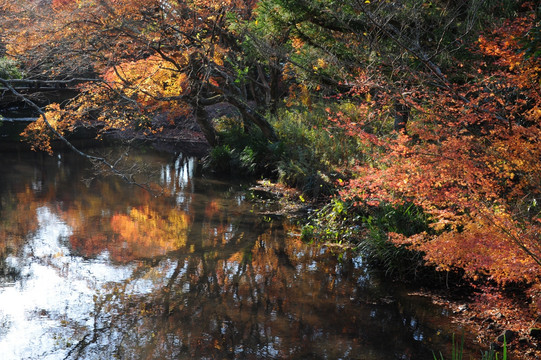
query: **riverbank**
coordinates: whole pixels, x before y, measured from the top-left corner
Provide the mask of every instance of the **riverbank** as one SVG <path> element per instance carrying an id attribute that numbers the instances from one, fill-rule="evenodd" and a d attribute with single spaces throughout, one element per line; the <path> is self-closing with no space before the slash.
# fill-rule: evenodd
<path id="1" fill-rule="evenodd" d="M 500 289 L 479 283 L 468 283 L 454 275 L 454 281 L 459 279 L 460 283 L 438 283 L 433 286 L 427 286 L 426 279 L 420 282 L 413 279 L 408 283 L 411 290 L 411 295 L 429 298 L 432 303 L 442 306 L 447 309 L 456 323 L 473 334 L 477 334 L 475 339 L 467 339 L 475 342 L 485 349 L 491 349 L 502 352 L 503 348 L 503 337 L 505 333 L 509 358 L 516 360 L 526 360 L 541 359 L 541 338 L 540 334 L 541 320 L 532 310 L 524 294 L 520 295 L 523 289 L 517 288 Z M 266 180 L 262 180 L 249 190 L 259 201 L 272 202 L 280 209 L 271 213 L 275 216 L 285 217 L 305 225 L 307 216 L 323 206 L 324 202 L 309 202 L 304 199 L 300 191 L 283 185 Z M 346 241 L 341 243 L 331 242 L 325 242 L 320 245 L 335 248 L 342 251 L 351 250 L 357 246 Z M 390 275 L 390 280 L 399 282 L 403 285 L 403 280 Z M 434 277 L 441 277 L 440 274 L 434 273 Z"/>

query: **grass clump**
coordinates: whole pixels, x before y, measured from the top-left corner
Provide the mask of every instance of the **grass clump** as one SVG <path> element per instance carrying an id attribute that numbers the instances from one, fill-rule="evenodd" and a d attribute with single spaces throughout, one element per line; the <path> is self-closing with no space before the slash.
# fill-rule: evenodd
<path id="1" fill-rule="evenodd" d="M 337 244 L 351 244 L 355 246 L 363 235 L 363 229 L 360 225 L 362 221 L 362 214 L 356 213 L 350 203 L 335 198 L 321 208 L 315 211 L 309 218 L 308 223 L 304 225 L 302 229 L 301 238 L 306 241 L 311 241 L 315 239 L 323 241 L 330 242 Z"/>
<path id="2" fill-rule="evenodd" d="M 386 273 L 390 275 L 398 275 L 405 278 L 414 278 L 423 263 L 422 258 L 422 254 L 411 250 L 402 245 L 397 245 L 389 241 L 389 233 L 398 233 L 406 236 L 410 236 L 429 230 L 429 220 L 422 210 L 412 204 L 405 203 L 401 205 L 396 205 L 384 204 L 377 208 L 371 210 L 363 217 L 362 222 L 366 230 L 365 236 L 358 246 L 359 250 L 369 258 L 382 265 Z"/>
<path id="3" fill-rule="evenodd" d="M 273 125 L 283 145 L 284 152 L 276 165 L 277 180 L 285 184 L 302 190 L 305 195 L 315 199 L 321 196 L 327 196 L 333 193 L 334 189 L 333 181 L 338 179 L 343 169 L 354 164 L 358 147 L 355 139 L 346 135 L 343 129 L 332 126 L 328 120 L 328 114 L 324 108 L 324 104 L 301 107 L 293 109 L 282 109 L 273 121 Z"/>
<path id="4" fill-rule="evenodd" d="M 504 338 L 502 354 L 501 358 L 499 357 L 499 353 L 492 348 L 482 353 L 480 360 L 509 360 L 507 352 L 507 342 L 505 338 Z M 464 336 L 462 336 L 460 343 L 455 341 L 455 337 L 453 333 L 452 339 L 451 356 L 450 360 L 462 360 L 464 357 Z M 445 360 L 444 356 L 439 352 L 439 357 L 433 352 L 433 360 Z"/>

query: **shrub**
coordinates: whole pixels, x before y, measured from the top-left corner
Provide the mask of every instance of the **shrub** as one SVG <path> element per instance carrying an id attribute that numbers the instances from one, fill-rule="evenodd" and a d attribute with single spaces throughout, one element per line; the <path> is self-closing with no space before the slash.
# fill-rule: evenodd
<path id="1" fill-rule="evenodd" d="M 0 78 L 9 79 L 18 79 L 22 78 L 22 73 L 19 69 L 17 65 L 16 61 L 10 59 L 6 57 L 2 57 L 1 59 L 0 57 Z"/>

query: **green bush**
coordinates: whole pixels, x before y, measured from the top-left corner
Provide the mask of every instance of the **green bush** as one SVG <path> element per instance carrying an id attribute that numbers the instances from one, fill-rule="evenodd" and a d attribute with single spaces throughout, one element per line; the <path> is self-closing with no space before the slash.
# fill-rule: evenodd
<path id="1" fill-rule="evenodd" d="M 362 220 L 363 224 L 367 231 L 364 239 L 359 245 L 359 250 L 375 261 L 381 264 L 387 273 L 392 274 L 399 274 L 404 278 L 414 278 L 423 262 L 422 255 L 403 246 L 394 244 L 389 241 L 388 233 L 391 232 L 409 236 L 430 230 L 428 226 L 429 220 L 425 213 L 419 208 L 411 204 L 396 205 L 384 204 L 377 208 L 370 211 Z"/>
<path id="2" fill-rule="evenodd" d="M 301 190 L 309 197 L 317 198 L 321 195 L 329 195 L 333 192 L 332 178 L 338 173 L 338 169 L 347 167 L 353 159 L 352 154 L 358 153 L 355 141 L 352 137 L 345 136 L 342 129 L 333 129 L 329 127 L 328 115 L 322 104 L 311 109 L 303 107 L 292 109 L 280 110 L 278 115 L 270 120 L 280 140 L 276 142 L 267 141 L 256 126 L 247 128 L 236 119 L 224 117 L 216 120 L 220 145 L 213 149 L 204 161 L 205 168 L 215 172 L 232 174 L 238 172 L 255 176 L 265 176 Z"/>
<path id="3" fill-rule="evenodd" d="M 284 151 L 276 166 L 277 177 L 279 181 L 302 190 L 305 195 L 313 198 L 330 195 L 334 192 L 333 180 L 336 180 L 341 172 L 354 164 L 356 156 L 362 154 L 355 138 L 346 135 L 344 130 L 331 123 L 328 119 L 329 113 L 325 110 L 329 106 L 337 107 L 337 111 L 346 109 L 340 109 L 343 105 L 332 105 L 324 102 L 307 107 L 301 106 L 279 110 L 277 117 L 271 121 L 283 145 Z"/>
<path id="4" fill-rule="evenodd" d="M 397 206 L 383 205 L 375 209 L 359 209 L 350 202 L 346 202 L 336 198 L 312 214 L 303 228 L 301 237 L 305 240 L 318 240 L 343 244 L 347 243 L 361 253 L 368 259 L 382 266 L 387 274 L 396 274 L 405 279 L 411 279 L 415 277 L 422 263 L 422 254 L 410 250 L 403 246 L 398 246 L 389 241 L 388 232 L 394 232 L 409 236 L 425 231 L 429 231 L 429 218 L 418 208 L 410 204 L 406 204 Z"/>
<path id="5" fill-rule="evenodd" d="M 233 119 L 227 118 L 218 119 L 218 135 L 220 144 L 212 149 L 207 157 L 203 160 L 203 164 L 206 169 L 217 173 L 233 175 L 239 173 L 243 175 L 258 176 L 272 176 L 277 163 L 281 157 L 283 152 L 283 147 L 280 142 L 274 143 L 269 142 L 262 134 L 259 129 L 254 127 L 249 129 L 244 128 L 242 125 Z"/>
<path id="6" fill-rule="evenodd" d="M 213 171 L 220 173 L 227 173 L 231 171 L 231 164 L 233 156 L 231 148 L 227 145 L 219 145 L 211 149 L 209 155 L 205 158 L 203 163 L 204 167 Z"/>
<path id="7" fill-rule="evenodd" d="M 2 57 L 1 59 L 0 57 L 0 78 L 7 79 L 18 79 L 22 78 L 22 74 L 17 65 L 16 61 L 10 59 L 6 57 Z"/>

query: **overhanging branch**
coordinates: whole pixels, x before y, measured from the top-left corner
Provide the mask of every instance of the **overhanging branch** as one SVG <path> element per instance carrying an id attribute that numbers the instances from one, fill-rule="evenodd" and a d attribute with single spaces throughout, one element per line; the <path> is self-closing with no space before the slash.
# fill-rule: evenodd
<path id="1" fill-rule="evenodd" d="M 0 78 L 0 83 L 30 107 L 37 111 L 49 130 L 60 140 L 74 152 L 96 164 L 102 164 L 107 168 L 115 175 L 121 178 L 130 185 L 134 185 L 152 193 L 154 192 L 149 187 L 139 183 L 134 180 L 133 177 L 121 171 L 105 158 L 87 154 L 76 147 L 58 131 L 55 128 L 49 121 L 45 112 L 35 103 L 19 92 L 14 88 L 9 80 Z"/>

